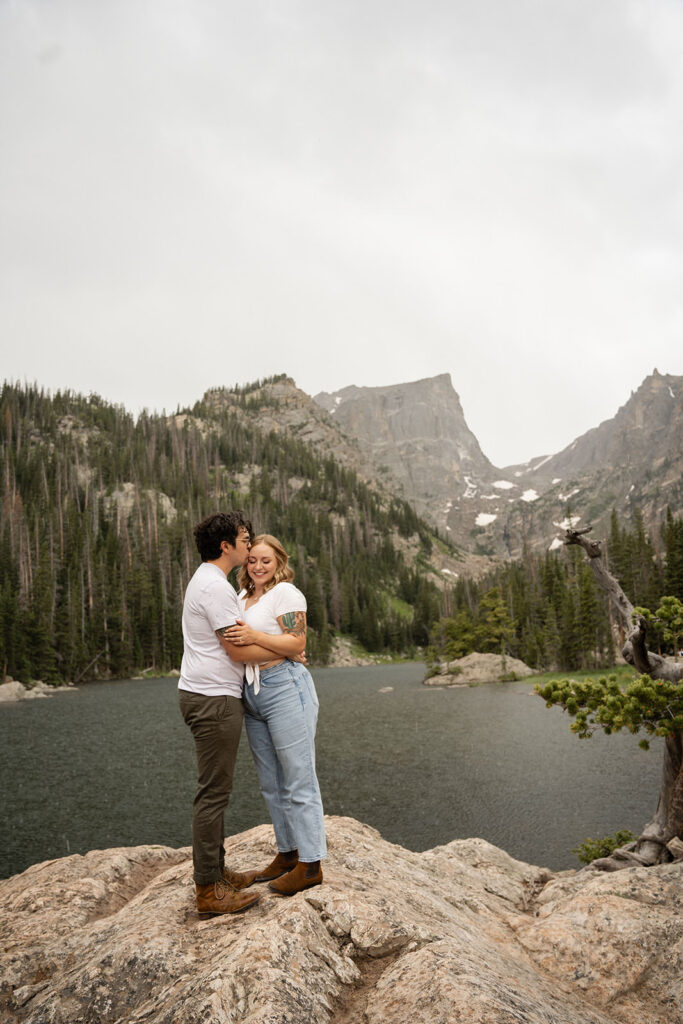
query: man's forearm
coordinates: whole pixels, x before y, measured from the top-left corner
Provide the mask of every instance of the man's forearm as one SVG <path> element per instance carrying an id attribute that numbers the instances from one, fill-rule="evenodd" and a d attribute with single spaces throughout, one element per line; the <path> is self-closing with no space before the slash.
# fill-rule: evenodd
<path id="1" fill-rule="evenodd" d="M 271 660 L 274 652 L 255 644 L 244 646 L 238 646 L 228 643 L 225 645 L 231 658 L 236 661 L 247 664 L 257 664 Z"/>
<path id="2" fill-rule="evenodd" d="M 227 640 L 223 634 L 224 630 L 217 630 L 216 634 L 221 645 L 232 660 L 242 663 L 255 664 L 271 660 L 273 652 L 258 645 L 254 644 L 243 646 L 239 646 Z"/>

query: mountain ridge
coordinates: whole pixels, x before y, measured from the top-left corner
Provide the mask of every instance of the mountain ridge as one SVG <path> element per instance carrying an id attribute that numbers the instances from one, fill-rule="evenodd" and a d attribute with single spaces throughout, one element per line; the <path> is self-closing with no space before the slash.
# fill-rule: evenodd
<path id="1" fill-rule="evenodd" d="M 525 548 L 551 547 L 559 524 L 566 524 L 567 518 L 602 529 L 612 508 L 628 516 L 639 506 L 649 527 L 657 524 L 670 504 L 675 515 L 683 511 L 683 455 L 683 378 L 654 370 L 612 417 L 580 436 L 558 453 L 537 456 L 523 463 L 497 469 L 482 451 L 475 436 L 466 424 L 460 401 L 448 374 L 383 388 L 345 388 L 335 393 L 322 392 L 314 399 L 363 444 L 368 457 L 373 457 L 371 431 L 383 437 L 383 458 L 391 451 L 390 469 L 401 480 L 404 495 L 425 518 L 471 554 L 493 558 L 517 558 Z M 405 444 L 406 403 L 417 389 L 422 406 L 430 399 L 431 422 L 453 427 L 448 437 L 438 429 L 420 433 L 422 453 Z M 401 406 L 403 419 L 385 414 L 389 404 Z M 411 463 L 427 452 L 421 478 Z M 432 473 L 423 487 L 425 471 Z"/>

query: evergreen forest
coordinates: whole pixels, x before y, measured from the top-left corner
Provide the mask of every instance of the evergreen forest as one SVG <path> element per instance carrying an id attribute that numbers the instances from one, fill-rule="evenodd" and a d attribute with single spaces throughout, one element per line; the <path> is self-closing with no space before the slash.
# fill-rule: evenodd
<path id="1" fill-rule="evenodd" d="M 442 594 L 426 561 L 435 537 L 406 502 L 377 493 L 350 471 L 286 434 L 264 434 L 253 423 L 259 412 L 258 384 L 235 391 L 229 404 L 211 402 L 211 395 L 180 416 L 141 414 L 136 421 L 123 407 L 68 392 L 49 396 L 36 387 L 4 384 L 0 400 L 0 440 L 2 455 L 0 546 L 0 666 L 12 679 L 54 682 L 127 676 L 150 668 L 160 672 L 179 667 L 182 655 L 181 614 L 185 586 L 199 563 L 191 528 L 207 514 L 223 508 L 243 508 L 257 532 L 266 530 L 282 539 L 308 603 L 308 660 L 326 663 L 334 631 L 348 634 L 369 650 L 408 654 L 427 642 L 430 628 L 443 612 Z M 418 555 L 410 565 L 401 552 L 400 538 L 411 538 Z"/>
<path id="2" fill-rule="evenodd" d="M 210 392 L 191 409 L 171 415 L 142 413 L 138 418 L 95 395 L 47 394 L 36 386 L 5 383 L 0 396 L 0 442 L 2 453 L 0 544 L 0 667 L 8 678 L 57 682 L 124 677 L 149 669 L 160 672 L 179 668 L 182 655 L 181 617 L 184 588 L 199 562 L 192 535 L 194 523 L 216 509 L 243 508 L 257 530 L 276 534 L 289 551 L 297 581 L 308 600 L 308 659 L 325 664 L 336 633 L 352 637 L 367 651 L 410 656 L 429 644 L 430 657 L 459 657 L 474 650 L 506 652 L 537 668 L 568 669 L 613 665 L 614 635 L 606 603 L 576 549 L 527 555 L 521 562 L 502 565 L 481 581 L 461 579 L 447 591 L 429 559 L 435 545 L 449 546 L 402 500 L 365 484 L 356 473 L 285 432 L 265 432 L 258 429 L 260 403 L 268 402 L 258 383 L 232 391 L 226 403 Z M 610 567 L 634 603 L 654 609 L 663 593 L 683 598 L 683 522 L 669 514 L 654 540 L 647 533 L 640 518 L 622 525 L 614 515 L 607 544 Z"/>
<path id="3" fill-rule="evenodd" d="M 608 668 L 614 665 L 616 654 L 626 639 L 623 629 L 613 621 L 606 596 L 596 585 L 589 565 L 580 547 L 567 547 L 540 555 L 527 552 L 520 562 L 505 563 L 480 581 L 461 580 L 446 594 L 447 612 L 432 629 L 427 655 L 429 662 L 458 659 L 474 651 L 509 654 L 542 671 Z M 631 523 L 621 524 L 613 511 L 608 536 L 602 540 L 608 569 L 617 578 L 633 604 L 654 614 L 666 594 L 683 601 L 683 518 L 675 518 L 669 509 L 654 540 L 644 528 L 642 515 L 636 510 Z M 674 653 L 671 640 L 655 616 L 650 615 L 650 647 L 662 654 Z"/>

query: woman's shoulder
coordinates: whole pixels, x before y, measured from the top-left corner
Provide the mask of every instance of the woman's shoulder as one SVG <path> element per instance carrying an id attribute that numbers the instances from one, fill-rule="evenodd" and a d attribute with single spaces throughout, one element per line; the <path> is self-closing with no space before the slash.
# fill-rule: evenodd
<path id="1" fill-rule="evenodd" d="M 283 581 L 276 584 L 269 593 L 273 595 L 274 599 L 279 602 L 283 601 L 295 601 L 302 604 L 305 608 L 306 601 L 305 597 L 301 591 L 290 582 Z"/>

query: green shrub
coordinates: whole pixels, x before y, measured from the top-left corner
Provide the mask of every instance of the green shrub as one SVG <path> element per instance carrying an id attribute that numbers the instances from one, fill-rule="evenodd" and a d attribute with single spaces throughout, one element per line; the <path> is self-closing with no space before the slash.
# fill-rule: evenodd
<path id="1" fill-rule="evenodd" d="M 583 864 L 588 864 L 599 858 L 608 856 L 616 849 L 636 839 L 633 833 L 628 830 L 617 830 L 614 834 L 598 839 L 588 837 L 576 848 L 572 850 Z"/>

